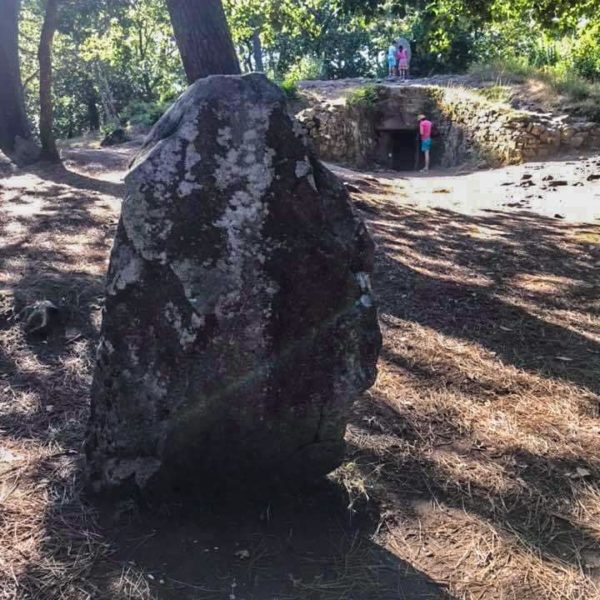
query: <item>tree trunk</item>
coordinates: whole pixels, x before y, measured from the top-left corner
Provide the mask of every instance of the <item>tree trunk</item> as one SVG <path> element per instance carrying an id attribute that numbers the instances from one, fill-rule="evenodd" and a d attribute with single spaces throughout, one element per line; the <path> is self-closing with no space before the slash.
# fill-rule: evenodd
<path id="1" fill-rule="evenodd" d="M 254 71 L 254 68 L 252 62 L 253 50 L 251 41 L 247 41 L 246 46 L 242 52 L 242 60 L 245 72 L 250 73 Z"/>
<path id="2" fill-rule="evenodd" d="M 264 72 L 263 53 L 261 39 L 259 30 L 255 30 L 253 34 L 252 42 L 255 68 L 256 71 L 260 72 Z"/>
<path id="3" fill-rule="evenodd" d="M 102 67 L 99 61 L 95 61 L 94 66 L 97 82 L 98 80 L 99 95 L 104 114 L 104 123 L 115 127 L 119 127 L 119 117 L 110 85 L 109 81 L 105 75 Z"/>
<path id="4" fill-rule="evenodd" d="M 100 115 L 97 104 L 97 96 L 94 90 L 88 97 L 87 102 L 87 114 L 89 126 L 89 130 L 92 132 L 97 132 L 100 128 Z"/>
<path id="5" fill-rule="evenodd" d="M 58 21 L 58 8 L 59 0 L 46 0 L 46 11 L 41 33 L 38 55 L 40 67 L 40 137 L 42 146 L 41 159 L 56 162 L 60 160 L 53 132 L 53 124 L 54 120 L 52 92 L 52 44 Z"/>
<path id="6" fill-rule="evenodd" d="M 221 0 L 167 0 L 168 7 L 178 47 L 180 51 L 188 82 L 192 83 L 198 79 L 214 74 L 240 74 L 240 67 L 227 23 Z"/>
<path id="7" fill-rule="evenodd" d="M 20 7 L 20 0 L 0 0 L 0 149 L 8 154 L 15 152 L 17 138 L 30 139 L 31 132 L 25 109 L 18 50 L 18 18 Z"/>

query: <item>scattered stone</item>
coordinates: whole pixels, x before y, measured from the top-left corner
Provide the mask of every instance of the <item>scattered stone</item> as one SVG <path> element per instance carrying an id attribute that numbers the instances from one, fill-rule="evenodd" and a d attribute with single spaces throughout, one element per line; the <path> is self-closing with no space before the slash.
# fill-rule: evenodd
<path id="1" fill-rule="evenodd" d="M 587 181 L 593 181 L 600 180 L 600 173 L 593 173 L 595 174 L 591 174 L 587 177 Z"/>
<path id="2" fill-rule="evenodd" d="M 101 143 L 101 147 L 105 147 L 122 144 L 130 141 L 124 129 L 120 128 L 119 127 L 105 136 Z"/>
<path id="3" fill-rule="evenodd" d="M 360 193 L 361 191 L 359 187 L 350 183 L 346 182 L 344 182 L 344 185 L 347 190 L 352 193 Z"/>
<path id="4" fill-rule="evenodd" d="M 46 337 L 61 325 L 61 316 L 60 311 L 54 303 L 48 300 L 38 301 L 28 306 L 21 310 L 18 316 L 18 320 L 22 322 L 26 335 L 33 336 Z"/>
<path id="5" fill-rule="evenodd" d="M 126 178 L 126 192 L 108 274 L 105 306 L 92 393 L 92 405 L 86 445 L 88 481 L 91 491 L 151 495 L 173 488 L 203 490 L 213 485 L 265 486 L 265 482 L 315 480 L 339 466 L 345 453 L 344 435 L 350 408 L 357 395 L 373 384 L 381 339 L 370 283 L 374 245 L 340 181 L 316 159 L 296 123 L 288 114 L 284 94 L 262 75 L 212 76 L 194 83 L 153 128 Z"/>
<path id="6" fill-rule="evenodd" d="M 555 178 L 553 176 L 549 174 L 542 178 L 542 181 L 551 181 Z"/>
<path id="7" fill-rule="evenodd" d="M 533 176 L 534 175 L 526 173 L 522 175 L 521 180 L 523 181 L 527 180 L 531 180 Z"/>
<path id="8" fill-rule="evenodd" d="M 558 219 L 562 219 L 566 218 L 562 215 L 557 213 L 554 216 L 554 218 Z"/>
<path id="9" fill-rule="evenodd" d="M 549 182 L 549 186 L 552 187 L 556 187 L 567 186 L 568 184 L 568 182 L 564 180 L 553 180 Z"/>

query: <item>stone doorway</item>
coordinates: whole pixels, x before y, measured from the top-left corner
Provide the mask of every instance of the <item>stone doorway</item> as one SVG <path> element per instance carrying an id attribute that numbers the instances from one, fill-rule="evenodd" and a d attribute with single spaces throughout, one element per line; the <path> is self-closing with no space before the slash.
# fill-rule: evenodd
<path id="1" fill-rule="evenodd" d="M 408 171 L 418 169 L 419 154 L 418 149 L 418 138 L 416 130 L 412 129 L 397 130 L 390 131 L 390 140 L 391 166 L 393 170 L 400 171 Z"/>
<path id="2" fill-rule="evenodd" d="M 384 165 L 388 168 L 397 171 L 412 171 L 418 168 L 419 159 L 418 135 L 415 128 L 405 128 L 400 128 L 378 129 L 377 142 L 375 155 L 377 163 Z"/>

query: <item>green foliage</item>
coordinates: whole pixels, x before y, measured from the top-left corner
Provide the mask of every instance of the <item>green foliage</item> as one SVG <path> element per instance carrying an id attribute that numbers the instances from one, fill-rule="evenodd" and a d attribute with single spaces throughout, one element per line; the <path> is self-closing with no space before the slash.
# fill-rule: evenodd
<path id="1" fill-rule="evenodd" d="M 55 129 L 58 137 L 71 137 L 105 124 L 110 130 L 119 124 L 130 120 L 130 105 L 137 103 L 146 103 L 148 107 L 160 104 L 165 97 L 178 95 L 185 87 L 180 58 L 174 39 L 166 6 L 163 0 L 79 0 L 61 2 L 59 8 L 60 22 L 53 53 L 54 83 Z M 33 123 L 37 122 L 38 101 L 37 62 L 37 47 L 43 14 L 41 0 L 23 0 L 21 14 L 21 61 L 27 104 Z M 155 112 L 149 109 L 145 115 L 135 114 L 133 118 L 148 122 L 155 118 Z"/>
<path id="2" fill-rule="evenodd" d="M 405 20 L 410 29 L 410 37 L 413 41 L 413 59 L 411 63 L 411 70 L 422 75 L 426 75 L 438 72 L 462 72 L 468 67 L 474 57 L 476 34 L 479 24 L 479 15 L 472 13 L 469 3 L 465 0 L 445 0 L 429 4 L 424 10 L 409 10 Z"/>
<path id="3" fill-rule="evenodd" d="M 288 70 L 283 81 L 296 82 L 306 80 L 313 80 L 320 79 L 323 74 L 323 60 L 313 56 L 304 56 Z"/>
<path id="4" fill-rule="evenodd" d="M 158 100 L 154 102 L 134 101 L 129 104 L 123 113 L 122 120 L 127 124 L 136 126 L 149 127 L 153 126 L 163 115 L 173 103 Z"/>
<path id="5" fill-rule="evenodd" d="M 481 88 L 477 90 L 479 94 L 491 102 L 504 103 L 508 102 L 510 98 L 510 89 L 508 86 L 500 85 L 494 85 L 489 87 Z"/>
<path id="6" fill-rule="evenodd" d="M 575 70 L 578 74 L 584 77 L 595 80 L 600 80 L 600 18 L 594 23 L 589 23 L 585 30 L 574 44 L 572 52 L 572 59 Z"/>
<path id="7" fill-rule="evenodd" d="M 380 99 L 380 91 L 377 85 L 366 85 L 355 90 L 347 97 L 347 105 L 352 107 L 366 109 L 373 107 Z"/>
<path id="8" fill-rule="evenodd" d="M 258 52 L 268 73 L 292 99 L 296 97 L 298 81 L 306 79 L 332 79 L 352 77 L 383 77 L 387 72 L 386 51 L 391 40 L 402 36 L 412 41 L 411 76 L 470 70 L 497 82 L 523 81 L 535 77 L 546 82 L 557 92 L 592 106 L 596 100 L 595 88 L 586 81 L 600 81 L 600 15 L 596 0 L 453 0 L 229 0 L 223 0 L 229 24 L 245 72 L 256 68 Z M 185 89 L 185 79 L 164 0 L 65 0 L 60 3 L 60 24 L 54 45 L 54 91 L 57 137 L 71 137 L 106 124 L 110 129 L 124 122 L 149 126 L 162 114 L 166 100 L 174 98 Z M 37 50 L 44 6 L 43 0 L 22 0 L 20 28 L 21 62 L 28 110 L 35 123 L 38 109 Z M 495 102 L 503 99 L 501 88 L 486 91 Z M 358 94 L 356 103 L 369 103 L 371 96 Z"/>
<path id="9" fill-rule="evenodd" d="M 298 88 L 296 82 L 288 79 L 278 84 L 286 96 L 288 100 L 292 101 L 298 99 Z"/>
<path id="10" fill-rule="evenodd" d="M 471 66 L 470 73 L 484 81 L 495 81 L 499 84 L 495 87 L 503 88 L 502 84 L 515 83 L 524 83 L 528 81 L 536 81 L 544 83 L 552 94 L 563 99 L 572 104 L 572 111 L 596 120 L 600 120 L 600 82 L 594 82 L 579 75 L 570 68 L 566 67 L 564 63 L 540 68 L 533 66 L 524 58 L 518 59 L 512 58 L 507 60 L 499 59 L 486 63 L 478 63 Z M 485 95 L 485 90 L 480 90 L 481 94 Z"/>

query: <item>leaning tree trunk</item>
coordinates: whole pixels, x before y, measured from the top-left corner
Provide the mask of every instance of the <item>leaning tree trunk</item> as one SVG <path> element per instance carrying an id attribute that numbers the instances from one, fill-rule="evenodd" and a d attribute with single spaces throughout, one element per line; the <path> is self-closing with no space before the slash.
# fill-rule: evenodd
<path id="1" fill-rule="evenodd" d="M 178 47 L 180 51 L 188 82 L 192 83 L 198 79 L 214 74 L 240 74 L 240 67 L 226 19 L 221 0 L 167 0 L 168 7 Z"/>
<path id="2" fill-rule="evenodd" d="M 264 72 L 263 52 L 261 40 L 260 36 L 260 32 L 258 29 L 254 31 L 252 39 L 253 51 L 255 67 L 255 70 L 259 72 Z"/>
<path id="3" fill-rule="evenodd" d="M 46 11 L 41 33 L 38 54 L 40 66 L 40 137 L 42 146 L 41 159 L 56 162 L 60 160 L 53 132 L 54 115 L 52 93 L 52 44 L 58 21 L 58 8 L 59 0 L 46 0 Z"/>
<path id="4" fill-rule="evenodd" d="M 20 6 L 20 0 L 0 0 L 0 150 L 12 155 L 16 148 L 16 142 L 19 137 L 25 139 L 30 138 L 31 132 L 26 114 L 20 70 L 18 47 L 18 18 Z"/>

